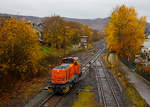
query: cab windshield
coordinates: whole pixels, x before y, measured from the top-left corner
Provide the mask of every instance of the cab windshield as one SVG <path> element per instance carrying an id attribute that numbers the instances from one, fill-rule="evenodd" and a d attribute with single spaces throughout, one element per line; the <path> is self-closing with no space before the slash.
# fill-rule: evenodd
<path id="1" fill-rule="evenodd" d="M 63 58 L 62 63 L 71 64 L 75 61 L 72 59 L 64 59 Z"/>

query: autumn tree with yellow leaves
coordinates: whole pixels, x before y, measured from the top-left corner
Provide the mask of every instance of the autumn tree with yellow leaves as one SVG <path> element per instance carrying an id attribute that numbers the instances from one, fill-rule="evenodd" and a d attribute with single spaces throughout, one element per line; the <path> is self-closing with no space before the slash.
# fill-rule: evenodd
<path id="1" fill-rule="evenodd" d="M 48 18 L 45 23 L 45 25 L 43 31 L 43 40 L 47 43 L 52 47 L 58 49 L 62 48 L 66 48 L 66 47 L 71 39 L 72 39 L 72 33 L 73 33 L 71 29 L 67 24 L 65 20 L 64 20 L 58 16 L 56 16 L 54 17 Z"/>
<path id="2" fill-rule="evenodd" d="M 92 30 L 93 34 L 92 40 L 94 41 L 98 41 L 102 36 L 101 32 L 96 30 Z"/>
<path id="3" fill-rule="evenodd" d="M 87 25 L 82 25 L 81 32 L 82 35 L 84 35 L 88 36 L 88 42 L 91 46 L 92 45 L 93 33 L 91 28 Z"/>
<path id="4" fill-rule="evenodd" d="M 65 48 L 69 46 L 73 43 L 74 44 L 78 44 L 80 41 L 80 36 L 86 35 L 87 37 L 88 35 L 88 42 L 91 46 L 92 44 L 93 36 L 93 32 L 91 28 L 87 25 L 85 25 L 75 22 L 71 21 L 67 21 L 62 18 L 59 16 L 55 16 L 47 18 L 46 22 L 45 20 L 45 25 L 43 31 L 43 40 L 48 44 L 50 45 L 48 46 L 58 49 L 67 49 Z"/>
<path id="5" fill-rule="evenodd" d="M 131 60 L 134 58 L 135 54 L 140 52 L 140 50 L 141 46 L 145 39 L 145 33 L 144 35 L 146 21 L 146 17 L 137 18 L 137 13 L 134 8 L 129 8 L 124 5 L 122 5 L 113 11 L 110 18 L 109 24 L 106 28 L 106 37 L 107 47 L 110 51 L 114 51 L 121 55 L 123 57 L 127 59 Z"/>
<path id="6" fill-rule="evenodd" d="M 11 78 L 15 78 L 17 79 L 22 78 L 22 79 L 26 78 L 26 76 L 30 78 L 32 76 L 36 73 L 38 72 L 39 64 L 40 59 L 42 56 L 39 50 L 39 41 L 35 31 L 30 23 L 26 24 L 25 20 L 16 20 L 16 18 L 11 18 L 7 19 L 1 23 L 4 23 L 0 25 L 0 77 L 2 81 L 2 76 L 4 80 L 6 80 Z"/>

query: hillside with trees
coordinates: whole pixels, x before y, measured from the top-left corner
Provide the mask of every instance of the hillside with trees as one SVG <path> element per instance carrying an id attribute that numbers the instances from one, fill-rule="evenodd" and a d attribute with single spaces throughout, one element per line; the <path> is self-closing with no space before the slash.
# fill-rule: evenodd
<path id="1" fill-rule="evenodd" d="M 62 18 L 58 16 L 54 16 L 54 17 L 47 18 L 45 21 L 45 25 L 43 29 L 43 40 L 51 47 L 58 49 L 65 49 L 70 46 L 75 44 L 79 44 L 80 40 L 80 36 L 84 36 L 84 35 L 88 36 L 88 42 L 89 48 L 92 48 L 92 41 L 97 39 L 97 41 L 100 37 L 100 33 L 99 35 L 98 31 L 95 31 L 95 33 L 92 32 L 94 32 L 88 25 L 84 25 L 76 22 L 71 21 L 67 21 Z M 95 39 L 92 38 L 94 37 Z"/>

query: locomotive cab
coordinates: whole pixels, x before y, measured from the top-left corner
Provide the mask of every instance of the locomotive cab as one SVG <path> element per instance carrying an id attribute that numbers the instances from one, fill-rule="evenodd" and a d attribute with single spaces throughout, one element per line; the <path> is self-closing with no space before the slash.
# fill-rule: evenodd
<path id="1" fill-rule="evenodd" d="M 69 64 L 73 64 L 74 63 L 74 59 L 70 58 L 64 58 L 63 60 L 62 58 L 62 63 Z"/>

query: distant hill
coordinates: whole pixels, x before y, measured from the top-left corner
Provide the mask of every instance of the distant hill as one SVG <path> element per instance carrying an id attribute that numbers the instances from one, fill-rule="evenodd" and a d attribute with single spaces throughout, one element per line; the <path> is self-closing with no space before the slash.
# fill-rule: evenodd
<path id="1" fill-rule="evenodd" d="M 64 19 L 65 20 L 79 22 L 80 23 L 89 25 L 92 29 L 101 30 L 105 29 L 105 27 L 108 23 L 110 18 L 109 17 L 105 18 L 90 19 L 81 19 L 73 18 L 63 17 Z M 0 17 L 16 17 L 18 19 L 22 18 L 20 19 L 26 19 L 27 21 L 31 21 L 31 22 L 36 24 L 43 23 L 46 18 L 47 17 L 43 17 L 29 16 L 18 15 L 6 14 L 0 14 Z M 150 32 L 150 23 L 147 23 L 146 26 L 146 32 Z"/>
<path id="2" fill-rule="evenodd" d="M 89 25 L 92 29 L 101 30 L 103 30 L 108 23 L 109 18 L 104 18 L 90 19 L 83 19 L 71 18 L 63 17 L 65 20 L 79 22 L 80 23 Z M 19 15 L 5 14 L 0 14 L 0 17 L 16 17 L 18 19 L 26 19 L 27 21 L 31 21 L 33 23 L 37 23 L 35 24 L 42 23 L 46 18 L 47 17 L 42 17 L 28 16 Z"/>
<path id="3" fill-rule="evenodd" d="M 16 17 L 18 19 L 27 19 L 25 20 L 30 21 L 34 23 L 42 22 L 42 21 L 44 18 L 33 16 L 27 16 L 19 15 L 5 14 L 1 14 L 0 12 L 0 17 L 7 17 L 5 18 L 12 17 Z"/>
<path id="4" fill-rule="evenodd" d="M 68 18 L 64 17 L 65 20 L 79 22 L 80 23 L 89 25 L 92 29 L 101 30 L 103 30 L 108 23 L 109 19 L 109 16 L 108 18 L 104 18 L 90 19 L 80 19 L 72 18 Z"/>

